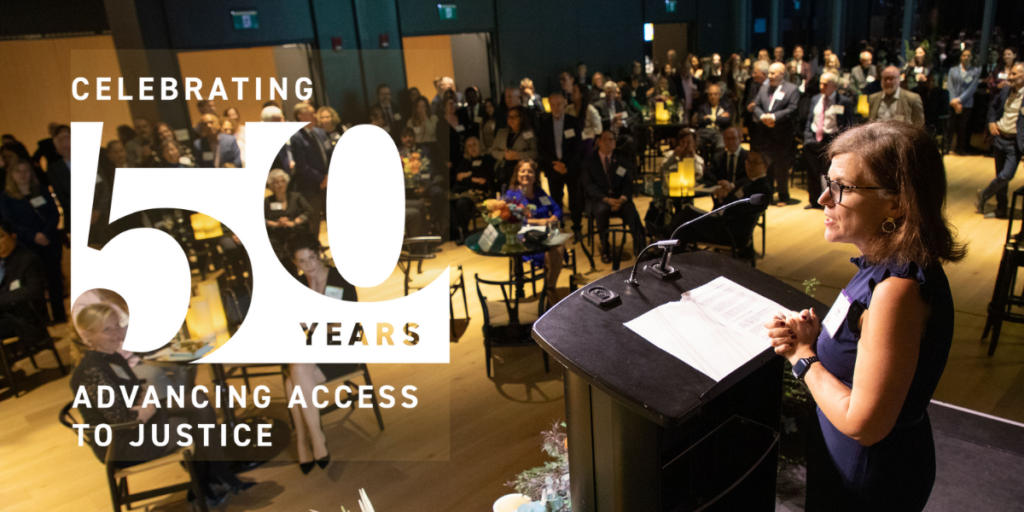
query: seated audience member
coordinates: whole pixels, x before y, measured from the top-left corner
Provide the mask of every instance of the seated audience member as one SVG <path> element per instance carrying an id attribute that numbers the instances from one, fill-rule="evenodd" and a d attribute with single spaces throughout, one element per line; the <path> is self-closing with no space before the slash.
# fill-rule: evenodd
<path id="1" fill-rule="evenodd" d="M 171 142 L 178 146 L 179 160 L 171 163 L 180 163 L 184 167 L 195 167 L 197 163 L 190 146 L 176 140 L 176 137 L 173 131 L 167 123 L 161 122 L 157 124 L 153 155 L 153 161 L 147 164 L 147 166 L 154 167 L 161 167 L 168 163 L 162 157 L 160 149 L 165 142 Z"/>
<path id="2" fill-rule="evenodd" d="M 919 94 L 900 88 L 900 69 L 894 66 L 889 66 L 883 70 L 881 81 L 882 90 L 868 96 L 869 112 L 868 121 L 893 119 L 910 123 L 918 127 L 923 127 L 925 122 L 923 101 Z"/>
<path id="3" fill-rule="evenodd" d="M 349 127 L 342 124 L 339 116 L 336 110 L 328 106 L 322 106 L 316 112 L 316 118 L 319 124 L 319 128 L 323 130 L 331 144 L 332 151 L 340 138 Z"/>
<path id="4" fill-rule="evenodd" d="M 426 98 L 420 97 L 417 101 L 411 117 L 407 122 L 406 126 L 414 131 L 417 143 L 435 143 L 437 140 L 437 128 L 438 116 L 432 113 L 429 102 Z"/>
<path id="5" fill-rule="evenodd" d="M 723 212 L 719 221 L 696 223 L 676 235 L 683 240 L 725 246 L 736 245 L 737 257 L 745 259 L 752 257 L 754 252 L 751 234 L 760 214 L 768 207 L 766 203 L 760 206 L 750 204 L 738 205 Z M 746 165 L 746 177 L 738 180 L 725 189 L 716 194 L 721 204 L 726 205 L 741 199 L 748 198 L 755 194 L 763 194 L 769 197 L 772 193 L 771 183 L 766 174 L 768 165 L 761 153 L 752 150 L 747 152 Z M 684 223 L 707 213 L 690 204 L 680 210 L 673 218 L 671 226 L 673 231 Z"/>
<path id="6" fill-rule="evenodd" d="M 633 171 L 633 163 L 614 154 L 615 146 L 615 138 L 611 131 L 603 131 L 597 141 L 598 150 L 584 162 L 582 171 L 587 200 L 587 208 L 595 223 L 599 235 L 601 259 L 604 263 L 611 263 L 611 248 L 609 244 L 608 230 L 610 217 L 614 215 L 622 218 L 632 235 L 634 254 L 638 255 L 646 244 L 646 236 L 642 221 L 632 201 Z"/>
<path id="7" fill-rule="evenodd" d="M 488 98 L 482 101 L 480 128 L 480 133 L 479 137 L 482 145 L 482 150 L 489 153 L 495 137 L 497 129 L 496 111 L 493 99 Z"/>
<path id="8" fill-rule="evenodd" d="M 746 177 L 745 164 L 748 151 L 741 146 L 742 137 L 737 126 L 730 126 L 723 131 L 724 149 L 715 153 L 712 157 L 704 174 L 705 180 L 715 181 L 719 188 L 713 193 L 713 201 L 716 208 L 721 205 L 726 193 L 734 188 L 737 181 Z"/>
<path id="9" fill-rule="evenodd" d="M 208 168 L 226 167 L 226 164 L 231 164 L 236 167 L 242 167 L 241 152 L 234 137 L 221 131 L 221 121 L 215 114 L 205 114 L 201 117 L 200 128 L 201 137 L 194 141 L 194 153 L 198 158 L 199 165 Z"/>
<path id="10" fill-rule="evenodd" d="M 372 106 L 370 111 L 371 123 L 376 125 L 382 128 L 395 139 L 404 125 L 402 115 L 399 111 L 399 107 L 392 99 L 392 92 L 389 86 L 383 83 L 378 85 L 377 90 L 377 102 Z M 372 120 L 374 108 L 379 108 L 382 124 L 374 123 Z"/>
<path id="11" fill-rule="evenodd" d="M 200 120 L 193 128 L 197 137 L 202 137 L 202 126 L 203 124 L 202 117 L 208 114 L 217 116 L 215 100 L 211 99 L 205 100 L 201 99 L 196 102 L 198 114 L 199 112 Z M 276 101 L 269 101 L 264 104 L 264 108 L 269 104 L 277 105 Z"/>
<path id="12" fill-rule="evenodd" d="M 701 147 L 711 147 L 715 151 L 720 151 L 724 146 L 721 131 L 733 125 L 732 110 L 732 105 L 721 102 L 721 87 L 717 84 L 708 84 L 706 91 L 707 101 L 700 106 L 694 115 L 693 126 L 697 127 L 697 138 Z"/>
<path id="13" fill-rule="evenodd" d="M 480 137 L 480 128 L 484 121 L 484 108 L 481 102 L 480 92 L 474 85 L 465 90 L 464 95 L 466 100 L 466 104 L 458 109 L 456 113 L 460 124 L 466 127 L 467 131 L 465 135 L 467 137 L 471 136 Z"/>
<path id="14" fill-rule="evenodd" d="M 67 321 L 64 305 L 64 295 L 62 265 L 62 246 L 58 229 L 60 214 L 50 195 L 42 189 L 33 172 L 33 164 L 28 160 L 19 160 L 13 169 L 7 173 L 5 190 L 0 195 L 0 216 L 12 225 L 19 241 L 40 258 L 46 273 L 50 303 L 54 323 L 62 323 Z"/>
<path id="15" fill-rule="evenodd" d="M 182 158 L 180 151 L 180 147 L 175 141 L 162 141 L 158 149 L 158 155 L 160 159 L 160 167 L 171 168 L 180 168 L 195 167 L 192 165 L 186 165 L 184 162 L 189 160 L 186 158 Z"/>
<path id="16" fill-rule="evenodd" d="M 703 178 L 704 174 L 705 163 L 703 159 L 696 151 L 696 141 L 694 129 L 689 128 L 683 128 L 678 134 L 676 141 L 676 145 L 670 153 L 665 155 L 665 158 L 660 169 L 664 185 L 667 189 L 670 174 L 677 172 L 679 164 L 685 159 L 693 159 L 695 179 L 699 180 Z"/>
<path id="17" fill-rule="evenodd" d="M 822 192 L 821 177 L 827 171 L 831 163 L 827 156 L 827 149 L 834 138 L 844 130 L 853 126 L 856 107 L 851 100 L 838 94 L 838 77 L 830 71 L 822 74 L 819 80 L 819 89 L 821 93 L 814 96 L 811 100 L 804 132 L 804 154 L 807 164 L 807 185 L 810 203 L 803 209 L 824 209 L 817 201 Z M 889 74 L 889 79 L 883 72 L 883 88 L 888 79 L 891 86 L 898 88 L 899 75 L 897 67 L 889 67 L 887 71 L 894 71 L 895 75 Z"/>
<path id="18" fill-rule="evenodd" d="M 316 126 L 315 110 L 309 103 L 300 102 L 292 109 L 296 121 L 306 124 L 291 137 L 290 142 L 291 156 L 294 162 L 293 189 L 305 197 L 311 208 L 308 228 L 315 234 L 319 233 L 322 214 L 325 210 L 326 196 L 326 186 L 330 159 L 333 147 L 325 132 Z"/>
<path id="19" fill-rule="evenodd" d="M 494 174 L 495 160 L 488 154 L 483 152 L 478 138 L 471 136 L 466 139 L 464 157 L 452 173 L 452 179 L 450 184 L 451 210 L 451 222 L 452 238 L 457 240 L 460 245 L 464 242 L 465 237 L 469 235 L 469 222 L 478 214 L 476 205 L 488 198 L 493 197 L 496 189 L 494 181 Z"/>
<path id="20" fill-rule="evenodd" d="M 531 159 L 522 159 L 517 164 L 509 184 L 509 188 L 505 197 L 506 201 L 515 202 L 524 205 L 533 205 L 535 209 L 527 221 L 528 225 L 549 227 L 558 224 L 562 218 L 562 213 L 561 209 L 542 188 L 538 181 L 538 165 Z M 562 268 L 563 259 L 562 246 L 556 246 L 542 255 L 523 256 L 524 261 L 531 262 L 536 266 L 543 264 L 547 274 L 546 279 L 546 289 L 548 304 L 557 302 L 556 290 L 558 278 Z"/>
<path id="21" fill-rule="evenodd" d="M 295 274 L 292 258 L 288 253 L 286 244 L 290 237 L 302 230 L 306 230 L 306 225 L 313 209 L 303 195 L 296 191 L 288 191 L 289 175 L 280 169 L 272 169 L 268 176 L 267 187 L 273 194 L 266 197 L 264 211 L 268 235 L 272 248 L 284 265 L 291 273 Z"/>
<path id="22" fill-rule="evenodd" d="M 136 137 L 126 143 L 125 146 L 129 167 L 144 167 L 151 157 L 153 141 L 153 134 L 152 126 L 147 119 L 139 117 L 134 119 L 134 124 Z"/>
<path id="23" fill-rule="evenodd" d="M 243 167 L 245 162 L 245 149 L 244 140 L 239 139 L 237 136 L 238 131 L 240 128 L 237 122 L 227 119 L 222 119 L 221 129 L 222 133 L 234 136 L 239 149 L 240 160 Z M 229 165 L 225 165 L 225 167 L 229 167 Z"/>
<path id="24" fill-rule="evenodd" d="M 303 273 L 299 280 L 316 293 L 338 300 L 358 302 L 356 287 L 346 281 L 335 267 L 325 263 L 326 258 L 317 237 L 310 233 L 298 233 L 286 243 L 295 265 Z M 321 422 L 319 408 L 290 407 L 290 411 L 295 428 L 299 465 L 302 472 L 307 475 L 316 465 L 325 470 L 331 460 Z M 292 396 L 296 387 L 301 388 L 303 396 L 313 396 L 315 387 L 343 376 L 351 370 L 351 364 L 325 364 L 293 363 L 287 365 L 285 383 L 288 396 Z"/>
<path id="25" fill-rule="evenodd" d="M 117 311 L 107 303 L 98 303 L 87 306 L 79 312 L 75 322 L 82 341 L 87 349 L 71 378 L 71 388 L 77 397 L 80 389 L 84 389 L 91 406 L 79 405 L 79 411 L 87 424 L 117 424 L 137 421 L 152 426 L 170 425 L 171 439 L 164 446 L 158 446 L 152 436 L 146 436 L 140 445 L 133 446 L 134 435 L 117 435 L 109 447 L 92 446 L 98 458 L 103 461 L 109 448 L 114 450 L 113 458 L 118 467 L 128 467 L 173 453 L 177 449 L 178 431 L 175 425 L 190 424 L 194 435 L 199 431 L 199 424 L 217 424 L 215 409 L 211 407 L 197 408 L 191 400 L 186 400 L 183 409 L 172 402 L 168 408 L 141 404 L 141 398 L 134 403 L 126 402 L 123 394 L 115 393 L 113 404 L 108 407 L 99 407 L 99 387 L 103 386 L 132 388 L 143 385 L 125 359 L 118 351 L 122 346 L 128 326 L 122 326 Z M 225 500 L 229 492 L 236 494 L 252 487 L 254 483 L 240 481 L 225 462 L 224 449 L 219 443 L 194 443 L 196 476 L 202 486 L 207 504 L 218 505 Z M 209 400 L 202 390 L 197 390 L 197 400 Z M 189 492 L 189 501 L 198 499 Z"/>
<path id="26" fill-rule="evenodd" d="M 683 128 L 678 133 L 672 150 L 667 152 L 659 170 L 662 183 L 661 196 L 654 199 L 649 209 L 646 228 L 648 232 L 660 237 L 667 237 L 669 233 L 665 231 L 670 227 L 666 221 L 686 203 L 694 201 L 692 197 L 670 197 L 670 190 L 671 175 L 681 171 L 679 166 L 687 160 L 692 161 L 695 181 L 702 181 L 705 175 L 705 160 L 697 153 L 694 130 L 690 128 Z"/>
<path id="27" fill-rule="evenodd" d="M 22 344 L 32 344 L 47 339 L 49 335 L 46 328 L 48 318 L 45 295 L 47 288 L 44 266 L 38 256 L 32 251 L 18 243 L 17 231 L 11 222 L 5 219 L 0 219 L 0 268 L 5 269 L 0 278 L 0 340 L 17 336 Z"/>
<path id="28" fill-rule="evenodd" d="M 851 85 L 857 94 L 865 93 L 869 85 L 878 79 L 878 74 L 876 66 L 872 63 L 873 57 L 870 51 L 863 51 L 860 55 L 860 65 L 855 67 L 851 71 Z"/>
<path id="29" fill-rule="evenodd" d="M 520 160 L 526 159 L 535 160 L 538 154 L 537 145 L 537 140 L 530 124 L 530 118 L 524 107 L 518 106 L 509 110 L 507 120 L 508 126 L 497 131 L 490 153 L 498 163 L 496 169 L 496 176 L 498 184 L 505 184 L 509 183 Z"/>

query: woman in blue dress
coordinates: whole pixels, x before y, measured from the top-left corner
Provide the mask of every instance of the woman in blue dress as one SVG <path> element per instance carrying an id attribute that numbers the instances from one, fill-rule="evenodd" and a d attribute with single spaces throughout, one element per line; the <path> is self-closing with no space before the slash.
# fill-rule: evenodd
<path id="1" fill-rule="evenodd" d="M 505 200 L 532 205 L 536 208 L 527 222 L 534 226 L 547 226 L 561 222 L 562 212 L 558 205 L 543 189 L 537 181 L 537 163 L 530 159 L 521 159 L 514 169 Z M 547 272 L 546 291 L 549 304 L 554 304 L 557 298 L 555 292 L 557 282 L 562 266 L 563 256 L 561 246 L 553 248 L 542 255 L 524 256 L 524 261 L 537 265 L 543 264 Z"/>
<path id="2" fill-rule="evenodd" d="M 956 240 L 943 211 L 947 185 L 942 159 L 934 140 L 925 131 L 897 121 L 884 121 L 852 129 L 839 136 L 829 149 L 832 162 L 819 200 L 824 209 L 825 238 L 830 242 L 854 244 L 862 255 L 851 260 L 859 270 L 823 320 L 813 311 L 782 313 L 765 325 L 777 353 L 786 357 L 814 397 L 824 446 L 817 450 L 808 447 L 807 510 L 921 511 L 926 505 L 935 479 L 935 447 L 926 409 L 946 365 L 953 334 L 954 308 L 950 288 L 941 264 L 962 260 L 966 248 Z"/>

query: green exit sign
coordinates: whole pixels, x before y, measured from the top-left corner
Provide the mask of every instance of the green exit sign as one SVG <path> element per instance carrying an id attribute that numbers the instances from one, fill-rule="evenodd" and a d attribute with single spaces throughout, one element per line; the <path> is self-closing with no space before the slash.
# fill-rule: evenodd
<path id="1" fill-rule="evenodd" d="M 258 15 L 257 11 L 253 10 L 249 10 L 247 11 L 231 11 L 234 29 L 238 30 L 257 29 L 259 28 Z"/>
<path id="2" fill-rule="evenodd" d="M 666 12 L 671 13 L 673 13 L 677 11 L 677 0 L 666 0 L 665 3 L 666 8 Z"/>
<path id="3" fill-rule="evenodd" d="M 441 20 L 457 20 L 457 6 L 454 4 L 438 4 L 439 16 Z"/>

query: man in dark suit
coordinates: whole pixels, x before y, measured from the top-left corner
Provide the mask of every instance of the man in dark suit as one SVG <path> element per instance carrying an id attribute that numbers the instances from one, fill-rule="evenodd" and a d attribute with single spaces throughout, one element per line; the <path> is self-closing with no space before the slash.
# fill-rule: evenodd
<path id="1" fill-rule="evenodd" d="M 383 118 L 385 122 L 382 128 L 396 140 L 400 137 L 401 128 L 404 127 L 404 122 L 398 108 L 397 104 L 393 102 L 391 90 L 387 84 L 379 84 L 377 88 L 377 103 L 371 107 L 379 107 L 383 114 Z"/>
<path id="2" fill-rule="evenodd" d="M 728 192 L 734 188 L 736 182 L 746 177 L 746 158 L 749 152 L 742 147 L 739 129 L 732 125 L 722 132 L 724 144 L 724 149 L 714 154 L 704 172 L 704 179 L 717 182 L 718 188 L 713 194 L 713 201 L 716 208 L 722 205 Z"/>
<path id="3" fill-rule="evenodd" d="M 707 101 L 701 104 L 694 115 L 693 124 L 697 129 L 697 140 L 700 147 L 712 146 L 714 151 L 721 151 L 724 147 L 722 131 L 733 125 L 733 119 L 731 113 L 731 104 L 721 101 L 721 87 L 717 84 L 709 84 L 706 89 Z"/>
<path id="4" fill-rule="evenodd" d="M 811 100 L 803 137 L 804 143 L 804 155 L 807 165 L 807 183 L 809 202 L 804 209 L 825 209 L 817 202 L 822 192 L 821 176 L 830 167 L 830 161 L 827 156 L 827 148 L 835 137 L 854 124 L 855 104 L 845 96 L 836 93 L 838 86 L 838 78 L 833 72 L 826 72 L 819 78 L 820 93 L 814 96 Z"/>
<path id="5" fill-rule="evenodd" d="M 803 60 L 804 56 L 804 50 L 802 45 L 795 45 L 793 51 L 793 58 L 791 62 L 794 67 L 795 72 L 799 75 L 803 82 L 805 89 L 803 92 L 811 92 L 810 88 L 813 86 L 812 82 L 815 75 L 815 70 L 811 64 Z"/>
<path id="6" fill-rule="evenodd" d="M 241 167 L 241 152 L 233 135 L 221 133 L 221 123 L 219 117 L 213 114 L 205 114 L 201 116 L 200 125 L 202 136 L 194 141 L 194 149 L 200 167 L 225 167 L 229 166 Z"/>
<path id="7" fill-rule="evenodd" d="M 604 85 L 604 95 L 594 105 L 601 117 L 603 129 L 611 131 L 616 137 L 616 150 L 623 158 L 633 158 L 636 153 L 636 144 L 632 132 L 633 126 L 637 123 L 639 116 L 627 109 L 625 103 L 621 100 L 617 84 L 608 80 Z"/>
<path id="8" fill-rule="evenodd" d="M 465 127 L 466 131 L 463 135 L 463 138 L 474 137 L 479 137 L 479 132 L 480 126 L 483 122 L 484 106 L 482 105 L 479 91 L 477 87 L 471 86 L 465 90 L 464 96 L 467 103 L 456 111 L 456 115 L 461 125 Z"/>
<path id="9" fill-rule="evenodd" d="M 598 151 L 585 161 L 583 169 L 583 178 L 587 199 L 587 208 L 595 223 L 599 234 L 601 258 L 603 263 L 611 263 L 611 255 L 607 232 L 611 215 L 621 216 L 632 235 L 634 254 L 638 256 L 646 244 L 646 236 L 642 221 L 632 201 L 633 163 L 614 154 L 616 142 L 614 134 L 606 129 L 597 140 Z"/>
<path id="10" fill-rule="evenodd" d="M 47 315 L 45 294 L 47 285 L 44 268 L 38 256 L 30 250 L 17 244 L 17 236 L 12 225 L 0 218 L 0 339 L 18 336 L 22 343 L 31 343 L 47 338 L 46 321 Z"/>
<path id="11" fill-rule="evenodd" d="M 1024 64 L 1018 63 L 1012 67 L 1008 77 L 1009 86 L 1003 88 L 995 95 L 989 106 L 988 113 L 988 129 L 993 138 L 993 150 L 995 158 L 996 176 L 985 189 L 979 190 L 976 205 L 978 213 L 991 217 L 1005 219 L 1008 213 L 1007 188 L 1009 183 L 1013 178 L 1024 150 L 1024 115 L 1019 114 L 1024 104 Z M 995 212 L 986 215 L 984 209 L 985 204 L 992 196 L 996 196 L 997 206 Z"/>
<path id="12" fill-rule="evenodd" d="M 60 157 L 56 150 L 54 139 L 56 135 L 56 130 L 61 124 L 52 121 L 48 126 L 48 131 L 50 138 L 45 139 L 38 141 L 37 150 L 32 154 L 31 159 L 36 167 L 41 167 L 41 159 L 45 158 L 47 162 L 47 167 L 54 162 L 60 159 Z"/>
<path id="13" fill-rule="evenodd" d="M 315 234 L 319 234 L 321 217 L 326 201 L 326 183 L 331 152 L 333 147 L 325 132 L 321 129 L 315 126 L 315 111 L 310 104 L 303 102 L 295 105 L 294 112 L 296 121 L 309 123 L 290 138 L 291 151 L 294 162 L 294 189 L 303 195 L 311 205 L 312 213 L 309 217 L 310 230 Z"/>
<path id="14" fill-rule="evenodd" d="M 582 133 L 582 127 L 576 117 L 565 114 L 566 100 L 560 92 L 555 92 L 548 97 L 552 113 L 543 117 L 538 130 L 538 159 L 547 179 L 550 197 L 559 207 L 563 207 L 563 187 L 568 186 L 569 204 L 573 224 L 572 228 L 578 239 L 582 239 L 582 217 L 585 201 L 580 181 L 579 169 Z"/>
<path id="15" fill-rule="evenodd" d="M 763 149 L 762 125 L 755 119 L 753 114 L 758 94 L 762 86 L 767 83 L 767 77 L 769 66 L 768 60 L 757 60 L 752 66 L 752 74 L 745 84 L 744 112 L 745 119 L 744 126 L 747 127 L 751 149 Z"/>
<path id="16" fill-rule="evenodd" d="M 780 62 L 772 64 L 769 68 L 767 85 L 761 88 L 754 106 L 754 117 L 763 125 L 764 151 L 771 163 L 769 177 L 774 181 L 779 197 L 778 206 L 786 206 L 790 199 L 788 188 L 788 174 L 792 159 L 792 149 L 795 135 L 796 115 L 800 96 L 797 86 L 784 80 L 786 66 Z"/>

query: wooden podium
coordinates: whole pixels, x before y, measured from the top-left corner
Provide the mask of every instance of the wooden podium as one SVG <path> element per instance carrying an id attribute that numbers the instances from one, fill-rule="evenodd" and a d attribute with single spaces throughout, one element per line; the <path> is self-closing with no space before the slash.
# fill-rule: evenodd
<path id="1" fill-rule="evenodd" d="M 674 256 L 669 262 L 682 273 L 675 281 L 663 281 L 638 269 L 639 288 L 626 284 L 630 269 L 619 271 L 587 285 L 556 305 L 534 324 L 533 338 L 565 368 L 565 395 L 573 512 L 722 511 L 774 511 L 784 358 L 776 356 L 765 337 L 765 350 L 719 383 L 645 340 L 623 324 L 661 305 L 680 299 L 681 294 L 723 276 L 791 310 L 828 307 L 772 277 L 743 264 L 709 252 L 693 252 Z M 600 307 L 583 298 L 601 287 L 621 296 L 617 305 Z"/>

